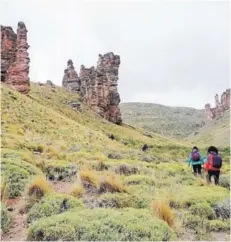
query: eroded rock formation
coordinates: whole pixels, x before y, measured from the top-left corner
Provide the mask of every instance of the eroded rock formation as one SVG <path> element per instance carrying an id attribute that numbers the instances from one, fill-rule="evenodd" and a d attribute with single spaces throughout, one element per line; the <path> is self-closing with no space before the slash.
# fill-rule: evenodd
<path id="1" fill-rule="evenodd" d="M 96 69 L 94 66 L 87 68 L 82 65 L 80 70 L 79 77 L 76 72 L 75 78 L 71 78 L 70 72 L 70 68 L 65 70 L 65 74 L 63 80 L 63 86 L 67 88 L 71 91 L 74 89 L 74 93 L 75 92 L 79 93 L 82 100 L 84 102 L 93 109 L 96 113 L 110 121 L 114 123 L 119 124 L 122 122 L 120 110 L 118 106 L 120 102 L 120 97 L 117 90 L 118 72 L 119 67 L 120 63 L 120 57 L 111 52 L 104 55 L 99 55 Z"/>
<path id="2" fill-rule="evenodd" d="M 71 92 L 76 93 L 78 93 L 80 89 L 80 85 L 78 76 L 77 72 L 76 72 L 74 67 L 73 62 L 72 60 L 68 60 L 67 65 L 67 69 L 64 70 L 64 75 L 62 83 L 62 85 L 66 88 Z"/>
<path id="3" fill-rule="evenodd" d="M 29 63 L 30 61 L 28 51 L 29 46 L 27 42 L 27 30 L 25 25 L 23 22 L 19 22 L 18 25 L 17 33 L 16 35 L 11 27 L 7 27 L 1 26 L 1 81 L 6 83 L 10 85 L 17 90 L 23 93 L 28 93 L 30 88 L 29 76 Z"/>
<path id="4" fill-rule="evenodd" d="M 215 96 L 215 107 L 213 108 L 211 108 L 211 106 L 208 102 L 205 106 L 205 109 L 206 117 L 211 120 L 222 115 L 225 111 L 230 109 L 230 88 L 228 89 L 226 89 L 226 91 L 222 93 L 220 101 L 217 93 Z"/>

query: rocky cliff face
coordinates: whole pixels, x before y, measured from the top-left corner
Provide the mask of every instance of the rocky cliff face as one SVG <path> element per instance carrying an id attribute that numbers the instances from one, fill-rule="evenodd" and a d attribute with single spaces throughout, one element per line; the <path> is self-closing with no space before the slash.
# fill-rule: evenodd
<path id="1" fill-rule="evenodd" d="M 206 117 L 211 120 L 222 115 L 225 111 L 230 109 L 230 87 L 229 89 L 225 89 L 227 90 L 221 95 L 221 99 L 219 101 L 219 97 L 217 93 L 215 96 L 215 105 L 217 105 L 213 108 L 211 108 L 211 106 L 208 102 L 205 106 L 205 109 Z"/>
<path id="2" fill-rule="evenodd" d="M 30 63 L 29 55 L 27 50 L 29 46 L 27 42 L 27 30 L 25 25 L 23 22 L 19 22 L 18 25 L 17 33 L 16 35 L 11 27 L 7 27 L 1 26 L 1 81 L 7 83 L 20 92 L 24 93 L 28 93 L 30 88 L 29 76 L 29 61 Z"/>
<path id="3" fill-rule="evenodd" d="M 120 63 L 120 57 L 111 52 L 104 55 L 99 55 L 96 69 L 93 65 L 91 68 L 86 68 L 82 65 L 80 70 L 79 77 L 74 69 L 68 68 L 65 70 L 65 74 L 63 80 L 63 86 L 69 90 L 73 92 L 79 93 L 81 99 L 97 113 L 101 116 L 114 123 L 119 124 L 122 122 L 120 110 L 118 106 L 120 102 L 120 97 L 117 90 L 118 72 L 119 67 Z"/>

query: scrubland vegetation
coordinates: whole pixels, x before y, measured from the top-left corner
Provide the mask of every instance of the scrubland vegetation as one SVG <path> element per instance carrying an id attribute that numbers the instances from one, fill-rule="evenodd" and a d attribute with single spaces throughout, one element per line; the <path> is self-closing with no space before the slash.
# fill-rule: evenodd
<path id="1" fill-rule="evenodd" d="M 54 88 L 31 83 L 31 91 L 27 97 L 1 84 L 2 95 L 1 106 L 2 119 L 1 156 L 1 226 L 3 237 L 11 227 L 13 216 L 7 209 L 11 200 L 20 198 L 20 203 L 16 204 L 13 210 L 26 216 L 27 226 L 24 239 L 41 241 L 54 240 L 127 240 L 140 241 L 149 240 L 156 241 L 179 240 L 213 240 L 214 233 L 221 232 L 225 234 L 227 241 L 230 227 L 229 220 L 230 209 L 229 204 L 230 185 L 229 180 L 229 165 L 230 151 L 228 145 L 221 147 L 221 154 L 224 159 L 221 177 L 220 186 L 208 185 L 203 174 L 201 178 L 194 176 L 186 163 L 187 156 L 191 149 L 191 144 L 153 134 L 149 136 L 143 135 L 145 131 L 141 129 L 136 129 L 126 125 L 117 126 L 97 116 L 81 103 L 77 110 L 70 107 L 70 102 L 79 101 L 77 97 L 58 87 Z M 141 148 L 146 143 L 150 147 L 148 151 L 142 153 Z M 205 156 L 205 147 L 210 144 L 206 143 L 200 148 Z M 107 138 L 112 132 L 115 137 L 115 141 Z"/>

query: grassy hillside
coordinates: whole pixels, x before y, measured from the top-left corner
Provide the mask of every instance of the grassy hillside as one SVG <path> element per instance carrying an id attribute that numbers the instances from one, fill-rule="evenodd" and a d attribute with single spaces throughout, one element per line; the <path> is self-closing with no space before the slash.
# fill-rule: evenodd
<path id="1" fill-rule="evenodd" d="M 187 137 L 187 136 L 196 131 L 205 124 L 205 119 L 204 110 L 200 110 L 191 108 L 183 107 L 174 107 L 166 106 L 158 104 L 146 103 L 122 103 L 120 106 L 122 114 L 123 121 L 126 123 L 160 134 L 164 136 L 179 138 Z"/>
<path id="2" fill-rule="evenodd" d="M 223 147 L 229 146 L 230 142 L 230 112 L 226 111 L 223 116 L 219 117 L 218 118 L 211 121 L 207 122 L 205 126 L 202 127 L 192 134 L 185 139 L 188 141 L 192 141 L 190 142 L 196 143 L 200 145 L 204 145 L 205 144 L 218 146 Z"/>
<path id="3" fill-rule="evenodd" d="M 191 143 L 181 142 L 155 134 L 151 137 L 143 136 L 144 130 L 131 127 L 127 125 L 117 126 L 97 116 L 79 101 L 77 96 L 71 94 L 59 87 L 41 86 L 31 82 L 31 90 L 28 96 L 23 95 L 2 84 L 1 89 L 1 196 L 1 227 L 3 235 L 2 240 L 37 240 L 41 241 L 54 240 L 153 240 L 164 241 L 169 240 L 212 239 L 221 234 L 228 240 L 228 234 L 229 226 L 227 218 L 222 212 L 228 201 L 229 193 L 229 150 L 225 149 L 221 152 L 224 157 L 224 164 L 221 186 L 207 185 L 204 179 L 193 176 L 185 161 L 191 149 Z M 146 142 L 150 148 L 147 152 L 142 152 L 141 148 Z M 115 141 L 107 138 L 112 132 L 115 137 Z"/>

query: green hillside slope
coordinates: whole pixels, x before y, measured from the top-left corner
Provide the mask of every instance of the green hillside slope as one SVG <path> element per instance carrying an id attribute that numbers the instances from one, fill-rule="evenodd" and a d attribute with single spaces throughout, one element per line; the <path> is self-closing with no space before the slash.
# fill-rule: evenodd
<path id="1" fill-rule="evenodd" d="M 229 223 L 227 219 L 214 212 L 216 208 L 221 211 L 228 201 L 229 193 L 229 149 L 220 150 L 224 160 L 221 178 L 221 186 L 207 185 L 203 174 L 202 178 L 196 177 L 192 174 L 185 161 L 191 149 L 190 141 L 178 141 L 155 134 L 151 137 L 143 136 L 144 130 L 131 127 L 124 124 L 120 126 L 111 123 L 97 116 L 79 101 L 77 96 L 69 93 L 62 88 L 31 83 L 31 91 L 27 97 L 1 83 L 1 192 L 2 210 L 1 227 L 3 235 L 1 240 L 34 240 L 38 241 L 75 240 L 97 241 L 122 240 L 143 241 L 192 240 L 201 240 L 217 238 L 217 231 L 221 231 L 228 240 Z M 148 151 L 144 152 L 140 149 L 146 143 L 149 147 Z M 115 140 L 108 139 L 108 134 L 114 134 Z M 206 150 L 202 149 L 204 155 Z"/>
<path id="2" fill-rule="evenodd" d="M 189 141 L 200 144 L 201 145 L 208 144 L 223 147 L 228 147 L 230 144 L 230 112 L 226 111 L 223 116 L 219 117 L 218 118 L 211 121 L 209 121 L 201 128 L 186 138 L 187 141 Z"/>
<path id="3" fill-rule="evenodd" d="M 204 110 L 199 110 L 191 108 L 183 107 L 173 107 L 156 104 L 148 103 L 122 103 L 120 106 L 124 122 L 132 125 L 146 129 L 146 130 L 166 136 L 173 137 L 181 139 L 181 138 L 186 137 L 192 133 L 198 130 L 198 128 L 205 124 L 205 119 Z"/>

